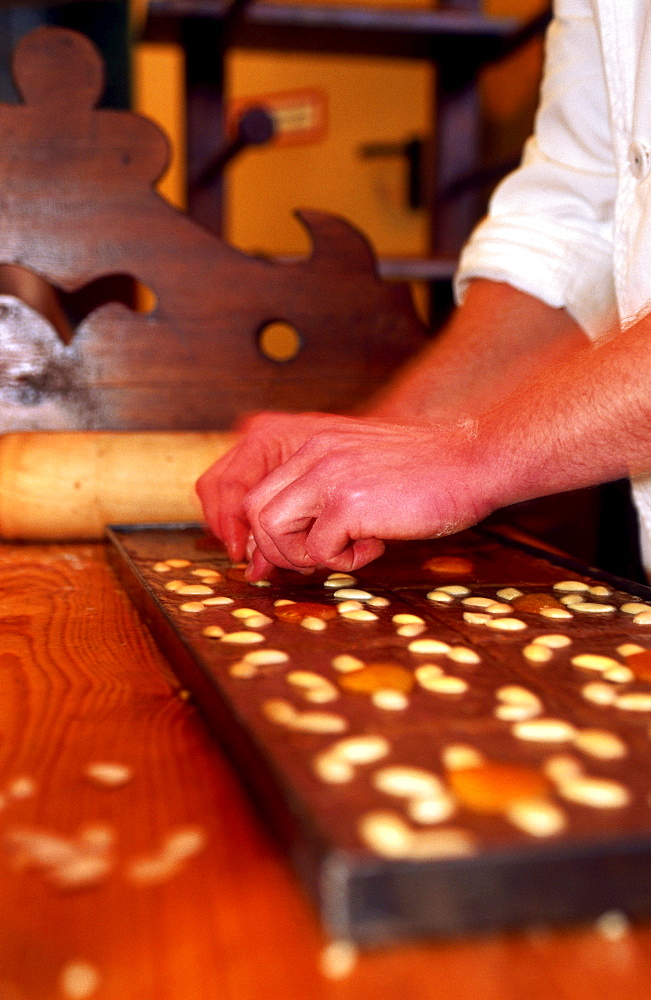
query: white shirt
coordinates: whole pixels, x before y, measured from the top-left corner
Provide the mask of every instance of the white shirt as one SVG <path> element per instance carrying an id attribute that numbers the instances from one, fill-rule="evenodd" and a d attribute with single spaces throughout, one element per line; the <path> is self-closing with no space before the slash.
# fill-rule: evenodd
<path id="1" fill-rule="evenodd" d="M 647 0 L 557 0 L 547 38 L 545 71 L 534 136 L 527 142 L 521 166 L 500 184 L 492 197 L 487 218 L 478 225 L 462 253 L 456 281 L 457 298 L 461 300 L 468 281 L 477 276 L 507 282 L 555 307 L 565 307 L 593 339 L 619 321 L 624 325 L 651 309 L 651 3 Z M 640 520 L 642 553 L 646 570 L 651 573 L 651 475 L 633 480 L 633 492 Z"/>

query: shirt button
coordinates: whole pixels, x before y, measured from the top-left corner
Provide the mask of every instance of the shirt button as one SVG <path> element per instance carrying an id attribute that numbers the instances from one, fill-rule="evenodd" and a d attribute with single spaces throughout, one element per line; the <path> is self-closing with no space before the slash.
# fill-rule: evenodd
<path id="1" fill-rule="evenodd" d="M 647 175 L 651 168 L 651 151 L 647 145 L 640 141 L 633 141 L 629 147 L 628 153 L 629 165 L 633 176 L 638 180 L 643 180 Z"/>

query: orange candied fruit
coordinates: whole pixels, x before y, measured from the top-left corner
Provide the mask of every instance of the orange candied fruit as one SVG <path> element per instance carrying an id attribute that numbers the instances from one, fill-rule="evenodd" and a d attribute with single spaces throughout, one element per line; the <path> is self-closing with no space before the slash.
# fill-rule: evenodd
<path id="1" fill-rule="evenodd" d="M 325 621 L 337 618 L 337 611 L 334 606 L 313 602 L 296 602 L 291 604 L 281 605 L 274 608 L 274 614 L 280 621 L 300 623 L 304 618 L 309 617 L 317 618 Z"/>
<path id="2" fill-rule="evenodd" d="M 502 813 L 517 801 L 546 798 L 551 789 L 551 783 L 543 773 L 533 768 L 522 765 L 507 763 L 488 762 L 477 766 L 450 771 L 448 778 L 449 783 L 458 800 L 465 806 L 475 812 L 486 814 Z"/>
<path id="3" fill-rule="evenodd" d="M 543 609 L 554 608 L 562 609 L 563 605 L 553 595 L 545 593 L 529 593 L 516 598 L 510 602 L 514 610 L 519 612 L 538 613 Z"/>
<path id="4" fill-rule="evenodd" d="M 462 576 L 471 574 L 474 568 L 473 563 L 468 559 L 463 557 L 449 556 L 431 557 L 424 563 L 422 568 L 433 573 L 454 576 Z"/>
<path id="5" fill-rule="evenodd" d="M 632 671 L 637 679 L 643 681 L 651 682 L 651 650 L 645 650 L 631 654 L 626 657 L 626 664 Z"/>
<path id="6" fill-rule="evenodd" d="M 367 666 L 338 678 L 339 685 L 344 689 L 356 693 L 371 694 L 379 690 L 394 690 L 405 694 L 410 692 L 414 685 L 414 676 L 410 671 L 397 664 L 381 662 L 367 664 Z"/>

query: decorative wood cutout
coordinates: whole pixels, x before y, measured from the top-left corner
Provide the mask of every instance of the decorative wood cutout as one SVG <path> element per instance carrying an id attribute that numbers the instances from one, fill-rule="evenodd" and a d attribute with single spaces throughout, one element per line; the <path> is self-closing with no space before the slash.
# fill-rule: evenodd
<path id="1" fill-rule="evenodd" d="M 0 264 L 20 265 L 67 294 L 110 275 L 128 275 L 152 291 L 157 302 L 150 313 L 138 313 L 117 302 L 104 304 L 85 317 L 69 343 L 64 345 L 51 322 L 29 305 L 12 296 L 0 296 L 0 431 L 21 428 L 155 429 L 228 427 L 242 411 L 270 407 L 289 409 L 346 409 L 361 401 L 425 340 L 426 332 L 415 314 L 407 285 L 383 284 L 377 277 L 373 254 L 366 240 L 344 220 L 314 210 L 296 213 L 313 241 L 312 255 L 296 262 L 282 263 L 251 257 L 232 248 L 165 202 L 152 188 L 167 163 L 168 141 L 152 122 L 129 112 L 94 108 L 102 89 L 103 65 L 90 40 L 69 30 L 44 26 L 24 37 L 13 56 L 14 77 L 25 104 L 0 106 Z M 266 358 L 259 347 L 259 332 L 271 321 L 285 322 L 296 329 L 301 347 L 294 359 L 283 363 Z"/>

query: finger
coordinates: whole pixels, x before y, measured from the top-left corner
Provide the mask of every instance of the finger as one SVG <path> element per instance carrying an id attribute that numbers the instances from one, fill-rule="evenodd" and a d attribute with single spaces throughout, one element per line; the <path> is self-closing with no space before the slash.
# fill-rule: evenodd
<path id="1" fill-rule="evenodd" d="M 315 519 L 306 539 L 306 549 L 310 557 L 317 563 L 336 570 L 349 571 L 359 568 L 381 555 L 384 550 L 384 542 L 374 537 L 358 537 L 362 534 L 360 520 L 363 515 L 354 504 L 346 504 L 345 498 L 331 499 L 324 506 L 319 516 Z"/>
<path id="2" fill-rule="evenodd" d="M 205 517 L 211 529 L 225 544 L 231 559 L 238 561 L 243 558 L 250 529 L 249 521 L 244 510 L 244 500 L 250 490 L 260 482 L 279 459 L 273 446 L 273 435 L 264 432 L 265 420 L 273 422 L 273 414 L 248 417 L 242 429 L 244 436 L 239 443 L 204 473 L 197 483 L 196 488 L 203 507 Z"/>
<path id="3" fill-rule="evenodd" d="M 238 478 L 229 479 L 227 470 L 221 477 L 217 475 L 218 469 L 214 465 L 198 482 L 196 488 L 203 507 L 204 516 L 212 532 L 225 543 L 230 559 L 238 562 L 243 556 L 250 529 L 248 520 L 244 512 L 243 502 L 249 487 Z"/>
<path id="4" fill-rule="evenodd" d="M 318 560 L 318 564 L 337 571 L 350 572 L 361 568 L 381 556 L 386 548 L 381 539 L 369 538 L 351 541 L 339 554 L 325 555 Z"/>
<path id="5" fill-rule="evenodd" d="M 274 568 L 274 564 L 265 559 L 260 549 L 255 547 L 251 555 L 250 561 L 245 573 L 245 578 L 252 583 L 267 579 Z"/>
<path id="6" fill-rule="evenodd" d="M 250 531 L 249 521 L 244 511 L 243 501 L 246 494 L 245 487 L 240 483 L 225 484 L 215 498 L 216 509 L 212 508 L 210 512 L 214 515 L 210 524 L 215 534 L 224 542 L 230 559 L 235 562 L 243 560 Z"/>
<path id="7" fill-rule="evenodd" d="M 290 537 L 283 535 L 279 536 L 275 531 L 268 531 L 264 523 L 264 514 L 262 521 L 258 520 L 254 528 L 257 545 L 266 559 L 278 567 L 301 572 L 311 571 L 315 565 L 306 552 L 305 541 L 313 520 L 310 516 L 296 522 L 296 526 Z"/>
<path id="8" fill-rule="evenodd" d="M 246 558 L 246 544 L 250 529 L 247 519 L 225 514 L 220 517 L 217 530 L 213 529 L 213 533 L 224 543 L 231 562 L 239 562 Z"/>
<path id="9" fill-rule="evenodd" d="M 307 475 L 290 484 L 269 500 L 256 515 L 256 537 L 266 557 L 278 565 L 301 569 L 319 566 L 330 566 L 332 560 L 339 558 L 343 564 L 352 563 L 355 558 L 352 548 L 353 542 L 345 525 L 328 511 L 327 498 L 315 482 L 314 475 Z M 330 530 L 324 532 L 320 526 L 322 521 L 330 523 Z"/>
<path id="10" fill-rule="evenodd" d="M 320 498 L 314 494 L 307 481 L 299 472 L 307 463 L 296 455 L 266 477 L 261 484 L 249 493 L 244 502 L 244 509 L 259 548 L 266 559 L 279 567 L 301 571 L 312 568 L 316 564 L 306 555 L 305 540 L 315 517 L 320 511 Z M 278 546 L 279 539 L 273 514 L 276 504 L 283 506 L 278 497 L 284 495 L 285 491 L 290 493 L 289 507 L 291 512 L 282 524 L 283 534 L 295 535 L 293 543 L 283 538 L 283 547 Z M 271 510 L 271 517 L 267 518 L 267 509 Z"/>

